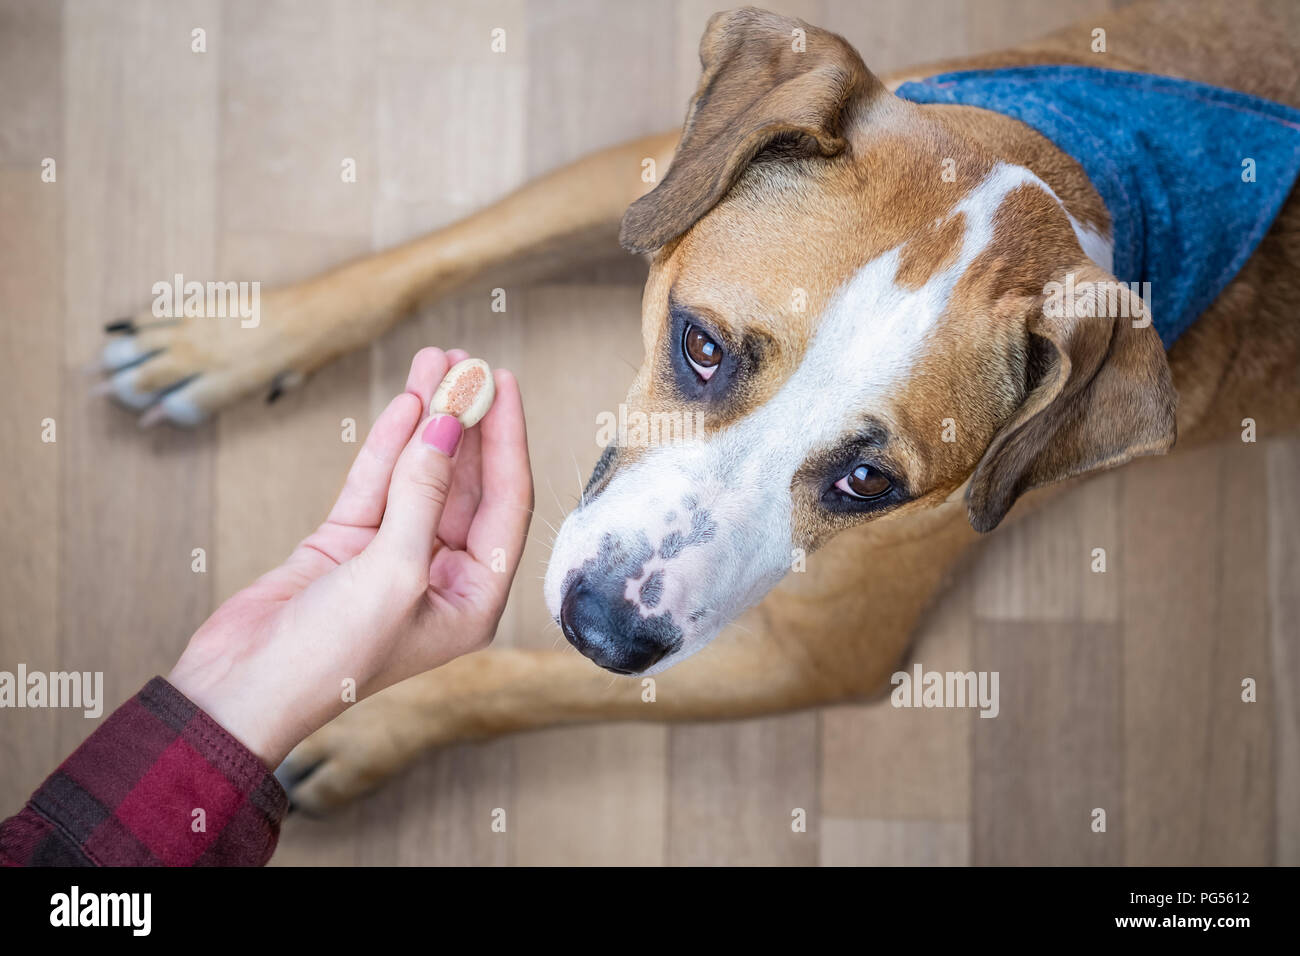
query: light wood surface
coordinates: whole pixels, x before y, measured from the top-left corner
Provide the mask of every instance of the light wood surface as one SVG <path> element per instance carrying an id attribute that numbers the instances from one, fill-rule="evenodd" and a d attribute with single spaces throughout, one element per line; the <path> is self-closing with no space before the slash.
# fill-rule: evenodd
<path id="1" fill-rule="evenodd" d="M 698 70 L 696 42 L 713 4 L 698 0 L 322 3 L 315 0 L 0 0 L 0 449 L 0 668 L 103 670 L 109 710 L 171 661 L 214 605 L 281 558 L 325 513 L 357 448 L 340 440 L 344 418 L 360 431 L 403 382 L 410 356 L 421 345 L 459 346 L 518 372 L 528 409 L 539 511 L 498 643 L 546 649 L 561 639 L 541 605 L 540 579 L 550 537 L 596 457 L 595 413 L 616 407 L 639 361 L 640 264 L 630 259 L 507 291 L 507 312 L 490 311 L 489 284 L 425 309 L 367 350 L 330 367 L 273 406 L 246 402 L 198 431 L 137 430 L 133 417 L 88 394 L 102 322 L 146 305 L 152 283 L 174 275 L 281 283 L 450 222 L 533 176 L 595 148 L 678 124 Z M 386 789 L 327 821 L 288 820 L 277 864 L 1300 863 L 1300 441 L 1267 435 L 1129 467 L 1088 483 L 990 540 L 928 616 L 911 656 L 930 670 L 999 670 L 1002 714 L 894 709 L 880 701 L 714 726 L 607 725 L 547 731 L 430 754 Z M 876 71 L 1009 45 L 1110 7 L 1107 1 L 810 0 L 770 5 L 846 34 Z M 0 711 L 0 811 L 10 812 L 93 724 L 66 711 Z M 1257 680 L 1258 704 L 1240 701 L 1244 677 Z M 489 52 L 494 27 L 506 29 L 507 52 Z M 357 160 L 358 182 L 339 180 L 345 157 Z M 57 183 L 41 182 L 43 158 L 57 160 Z M 207 30 L 207 53 L 190 52 L 195 27 Z M 1090 571 L 1093 548 L 1106 549 L 1107 572 Z M 207 573 L 191 571 L 193 548 L 206 550 Z M 57 442 L 40 441 L 44 418 L 57 421 Z M 1093 808 L 1106 809 L 1106 833 L 1091 831 Z M 791 831 L 794 810 L 806 810 L 807 832 Z M 506 811 L 506 833 L 490 829 L 497 808 Z"/>

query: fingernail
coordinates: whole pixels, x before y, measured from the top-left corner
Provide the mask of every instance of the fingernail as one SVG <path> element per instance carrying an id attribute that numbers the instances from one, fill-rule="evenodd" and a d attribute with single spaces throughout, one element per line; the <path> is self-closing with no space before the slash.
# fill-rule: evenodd
<path id="1" fill-rule="evenodd" d="M 422 440 L 425 444 L 436 449 L 449 457 L 454 456 L 459 444 L 463 429 L 457 417 L 449 415 L 438 415 L 431 419 L 423 431 Z"/>

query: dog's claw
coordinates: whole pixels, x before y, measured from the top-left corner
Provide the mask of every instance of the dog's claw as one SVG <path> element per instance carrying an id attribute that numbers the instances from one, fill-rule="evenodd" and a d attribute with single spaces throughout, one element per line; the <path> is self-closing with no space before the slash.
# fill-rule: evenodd
<path id="1" fill-rule="evenodd" d="M 110 340 L 102 349 L 100 362 L 103 370 L 110 372 L 119 372 L 139 363 L 148 358 L 149 354 L 141 349 L 137 339 L 131 335 Z"/>
<path id="2" fill-rule="evenodd" d="M 312 340 L 297 341 L 277 325 L 289 320 L 277 318 L 293 314 L 294 294 L 270 293 L 262 303 L 261 323 L 249 326 L 223 319 L 194 316 L 175 317 L 153 315 L 148 311 L 104 322 L 105 335 L 97 366 L 109 381 L 94 392 L 113 397 L 121 404 L 146 416 L 140 423 L 146 427 L 163 420 L 181 427 L 196 427 L 221 408 L 245 396 L 264 394 L 270 402 L 304 382 L 306 374 L 295 369 L 311 367 Z M 280 374 L 270 374 L 267 350 L 275 350 Z"/>
<path id="3" fill-rule="evenodd" d="M 307 817 L 321 817 L 372 791 L 403 767 L 419 752 L 438 743 L 439 739 L 428 734 L 393 734 L 393 728 L 408 726 L 414 718 L 408 704 L 399 698 L 378 694 L 355 705 L 297 745 L 276 770 L 276 775 L 300 814 Z"/>
<path id="4" fill-rule="evenodd" d="M 302 781 L 320 766 L 321 761 L 309 762 L 303 762 L 293 759 L 294 754 L 284 759 L 274 772 L 276 778 L 287 791 L 292 790 L 295 785 Z"/>
<path id="5" fill-rule="evenodd" d="M 271 383 L 271 387 L 266 399 L 267 404 L 275 403 L 285 392 L 301 387 L 306 382 L 306 376 L 302 373 L 295 370 L 286 370 L 275 375 Z"/>

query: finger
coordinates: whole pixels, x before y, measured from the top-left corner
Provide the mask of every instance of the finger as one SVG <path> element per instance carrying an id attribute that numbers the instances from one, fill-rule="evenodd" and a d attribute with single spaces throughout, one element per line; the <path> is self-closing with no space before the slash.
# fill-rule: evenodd
<path id="1" fill-rule="evenodd" d="M 427 347 L 418 351 L 413 358 L 404 390 L 417 396 L 421 400 L 423 413 L 427 415 L 430 399 L 453 361 L 441 348 Z"/>
<path id="2" fill-rule="evenodd" d="M 508 371 L 498 368 L 494 373 L 496 397 L 492 407 L 481 423 L 480 451 L 481 459 L 481 500 L 468 534 L 467 549 L 477 562 L 490 566 L 496 549 L 500 548 L 505 556 L 507 573 L 502 577 L 507 588 L 521 556 L 533 506 L 533 489 L 521 395 L 515 377 Z"/>
<path id="3" fill-rule="evenodd" d="M 395 465 L 421 417 L 423 409 L 410 394 L 404 393 L 394 398 L 376 420 L 349 472 L 343 488 L 327 520 L 341 524 L 371 527 L 377 527 L 384 513 L 388 489 Z"/>
<path id="4" fill-rule="evenodd" d="M 438 531 L 439 538 L 453 549 L 464 550 L 470 526 L 479 504 L 481 493 L 481 429 L 471 428 L 465 431 L 456 455 L 456 465 L 452 488 Z"/>
<path id="5" fill-rule="evenodd" d="M 327 520 L 345 524 L 375 527 L 380 523 L 386 502 L 388 488 L 396 461 L 412 435 L 415 426 L 422 418 L 431 396 L 448 368 L 447 358 L 441 349 L 426 346 L 413 357 L 406 384 L 405 390 L 420 401 L 419 407 L 398 395 L 377 420 L 350 471 L 343 490 Z M 393 411 L 400 408 L 400 415 Z M 396 419 L 387 418 L 396 414 Z"/>
<path id="6" fill-rule="evenodd" d="M 438 367 L 436 375 L 421 384 L 422 397 L 426 414 L 431 411 L 429 407 L 432 397 L 449 369 L 459 362 L 469 357 L 468 353 L 464 349 L 455 348 L 444 352 L 444 364 Z M 408 382 L 408 390 L 412 390 L 410 385 Z"/>
<path id="7" fill-rule="evenodd" d="M 478 440 L 477 429 L 470 429 L 462 438 L 461 444 L 456 456 L 456 465 L 452 488 L 438 530 L 438 537 L 450 546 L 457 549 L 464 548 L 469 525 L 479 500 L 478 459 Z M 446 365 L 423 393 L 426 413 L 430 413 L 429 404 L 447 369 L 470 356 L 465 350 L 456 348 L 445 352 Z"/>
<path id="8" fill-rule="evenodd" d="M 453 458 L 463 430 L 455 416 L 437 415 L 422 422 L 398 458 L 388 492 L 386 509 L 374 545 L 403 563 L 414 562 L 426 571 L 431 559 L 439 524 L 453 481 Z"/>

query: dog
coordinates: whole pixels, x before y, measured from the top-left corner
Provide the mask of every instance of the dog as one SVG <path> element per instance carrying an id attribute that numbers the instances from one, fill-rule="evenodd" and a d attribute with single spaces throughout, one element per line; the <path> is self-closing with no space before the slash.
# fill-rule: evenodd
<path id="1" fill-rule="evenodd" d="M 1247 417 L 1276 434 L 1300 415 L 1300 330 L 1292 304 L 1300 290 L 1300 208 L 1287 187 L 1251 254 L 1168 348 L 1144 298 L 1110 272 L 1122 227 L 1079 159 L 1005 112 L 900 96 L 912 84 L 965 71 L 1098 66 L 1090 24 L 1014 50 L 876 78 L 845 39 L 797 20 L 747 8 L 714 16 L 701 41 L 702 76 L 682 131 L 651 136 L 583 159 L 432 235 L 263 297 L 261 336 L 242 335 L 227 323 L 121 321 L 105 353 L 115 395 L 150 421 L 195 424 L 230 402 L 258 391 L 275 396 L 338 355 L 371 341 L 419 300 L 446 293 L 492 267 L 577 261 L 615 241 L 650 258 L 642 312 L 645 359 L 629 390 L 628 407 L 650 420 L 702 419 L 703 433 L 679 442 L 613 444 L 557 536 L 543 587 L 549 610 L 578 651 L 487 650 L 410 680 L 357 705 L 299 746 L 280 770 L 296 807 L 320 814 L 371 790 L 426 748 L 558 723 L 616 719 L 692 720 L 751 716 L 874 695 L 905 651 L 915 623 L 960 557 L 985 533 L 1091 472 L 1230 434 Z M 1105 69 L 1195 80 L 1293 108 L 1300 106 L 1300 17 L 1289 4 L 1139 4 L 1109 18 Z M 640 677 L 660 681 L 656 707 L 642 705 Z M 1073 289 L 1071 304 L 1048 310 L 1048 288 Z M 666 172 L 650 189 L 639 177 L 645 158 Z M 1180 250 L 1187 270 L 1200 265 L 1196 248 Z M 609 684 L 608 671 L 639 678 Z"/>

